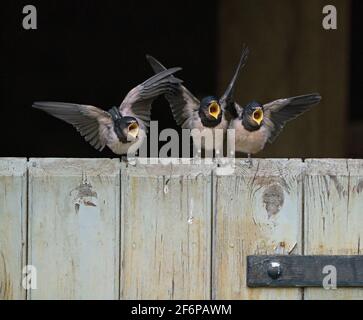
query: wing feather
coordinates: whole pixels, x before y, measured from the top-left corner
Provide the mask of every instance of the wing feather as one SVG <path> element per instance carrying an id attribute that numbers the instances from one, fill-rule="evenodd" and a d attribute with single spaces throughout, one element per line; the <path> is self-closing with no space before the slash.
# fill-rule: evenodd
<path id="1" fill-rule="evenodd" d="M 132 89 L 125 98 L 120 107 L 120 113 L 124 116 L 132 116 L 142 121 L 144 127 L 149 125 L 151 117 L 151 107 L 152 101 L 160 95 L 173 92 L 182 81 L 180 79 L 170 76 L 182 68 L 169 68 L 171 69 L 164 70 L 158 73 L 141 84 Z"/>
<path id="2" fill-rule="evenodd" d="M 88 142 L 95 148 L 100 151 L 104 148 L 107 143 L 107 138 L 110 131 L 113 127 L 113 123 L 109 113 L 96 107 L 88 105 L 64 103 L 60 102 L 35 102 L 33 105 L 34 108 L 42 110 L 53 116 L 66 122 L 74 126 L 77 130 L 85 139 Z"/>
<path id="3" fill-rule="evenodd" d="M 314 105 L 320 102 L 321 96 L 317 93 L 304 95 L 283 99 L 279 99 L 263 105 L 264 111 L 264 123 L 269 129 L 271 135 L 268 140 L 271 144 L 280 133 L 287 122 L 294 119 L 303 113 L 308 110 Z"/>
<path id="4" fill-rule="evenodd" d="M 170 105 L 174 119 L 182 128 L 187 128 L 191 129 L 194 128 L 193 124 L 194 116 L 198 110 L 200 105 L 200 101 L 183 85 L 179 84 L 172 93 L 165 94 L 165 97 L 168 101 Z M 157 73 L 167 69 L 164 65 L 155 58 L 149 55 L 146 56 L 146 57 L 153 70 Z"/>
<path id="5" fill-rule="evenodd" d="M 232 117 L 238 117 L 238 112 L 240 111 L 235 108 L 237 107 L 235 103 L 234 96 L 235 87 L 241 70 L 245 65 L 247 61 L 249 53 L 249 49 L 244 44 L 242 51 L 240 59 L 234 74 L 225 92 L 219 101 L 221 106 L 223 110 L 228 112 L 230 113 Z"/>

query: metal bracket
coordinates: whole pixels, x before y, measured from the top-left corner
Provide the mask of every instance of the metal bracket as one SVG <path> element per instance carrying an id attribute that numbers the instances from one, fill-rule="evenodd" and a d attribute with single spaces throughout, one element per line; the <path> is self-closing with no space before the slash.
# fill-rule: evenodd
<path id="1" fill-rule="evenodd" d="M 250 287 L 323 287 L 324 278 L 329 277 L 336 277 L 336 287 L 363 287 L 363 255 L 312 255 L 308 256 L 298 255 L 252 255 L 247 257 L 247 285 Z"/>

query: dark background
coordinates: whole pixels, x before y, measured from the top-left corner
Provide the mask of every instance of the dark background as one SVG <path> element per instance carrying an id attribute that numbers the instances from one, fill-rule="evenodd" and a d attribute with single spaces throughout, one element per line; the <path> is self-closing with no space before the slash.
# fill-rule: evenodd
<path id="1" fill-rule="evenodd" d="M 144 57 L 147 52 L 158 58 L 167 66 L 181 66 L 184 70 L 178 74 L 185 81 L 185 85 L 198 97 L 208 94 L 221 94 L 227 84 L 237 62 L 243 42 L 251 48 L 250 58 L 239 83 L 237 97 L 242 105 L 252 98 L 262 102 L 295 95 L 319 91 L 323 97 L 323 102 L 312 111 L 291 123 L 274 145 L 268 147 L 260 156 L 295 157 L 363 157 L 363 144 L 361 140 L 363 132 L 363 107 L 361 101 L 362 75 L 363 71 L 361 31 L 363 2 L 358 0 L 308 1 L 277 0 L 185 1 L 45 1 L 5 1 L 1 2 L 0 93 L 2 123 L 0 127 L 1 141 L 0 157 L 115 157 L 110 150 L 98 153 L 68 124 L 31 108 L 32 101 L 48 100 L 91 104 L 107 109 L 120 103 L 129 90 L 153 74 Z M 159 120 L 159 128 L 176 127 L 167 103 L 162 97 L 155 101 L 151 118 Z M 335 4 L 338 11 L 338 30 L 328 31 L 322 29 L 322 9 L 325 4 Z M 23 30 L 22 25 L 22 9 L 27 3 L 37 7 L 38 30 Z"/>

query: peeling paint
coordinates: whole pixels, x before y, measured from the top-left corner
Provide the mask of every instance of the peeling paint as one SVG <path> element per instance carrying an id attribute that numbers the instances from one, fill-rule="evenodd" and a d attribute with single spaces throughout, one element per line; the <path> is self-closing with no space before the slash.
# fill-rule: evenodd
<path id="1" fill-rule="evenodd" d="M 73 192 L 77 192 L 77 193 L 74 199 L 74 205 L 76 213 L 78 214 L 81 205 L 83 205 L 89 207 L 97 207 L 97 196 L 98 198 L 97 192 L 93 191 L 92 188 L 92 184 L 87 181 L 87 177 L 83 177 L 82 182 L 78 187 L 71 191 L 71 195 Z"/>
<path id="2" fill-rule="evenodd" d="M 297 242 L 295 242 L 293 246 L 289 249 L 288 254 L 291 254 L 295 249 L 296 247 L 297 249 Z"/>
<path id="3" fill-rule="evenodd" d="M 280 210 L 283 205 L 284 201 L 284 195 L 283 190 L 281 186 L 276 184 L 270 186 L 264 191 L 263 196 L 263 202 L 269 218 L 272 216 L 277 214 Z"/>
<path id="4" fill-rule="evenodd" d="M 358 238 L 357 254 L 359 255 L 360 253 L 360 235 Z"/>
<path id="5" fill-rule="evenodd" d="M 168 183 L 169 185 L 170 179 L 169 177 L 164 183 L 164 185 L 163 190 L 164 194 L 168 194 L 169 190 Z"/>
<path id="6" fill-rule="evenodd" d="M 359 193 L 363 191 L 363 180 L 361 180 L 357 183 L 359 184 L 356 186 L 356 192 Z"/>
<path id="7" fill-rule="evenodd" d="M 191 198 L 190 201 L 190 205 L 189 205 L 190 207 L 188 221 L 187 219 L 188 224 L 192 224 L 194 219 L 193 214 L 193 208 L 194 204 L 193 202 L 193 198 Z"/>
<path id="8" fill-rule="evenodd" d="M 91 206 L 96 207 L 97 205 L 91 201 L 84 201 L 84 205 L 87 206 Z"/>
<path id="9" fill-rule="evenodd" d="M 286 245 L 284 241 L 280 241 L 282 242 L 279 242 L 277 246 L 276 245 L 274 252 L 275 250 L 275 254 L 285 254 L 285 249 Z"/>
<path id="10" fill-rule="evenodd" d="M 79 192 L 78 193 L 77 197 L 80 198 L 89 197 L 93 197 L 97 198 L 97 193 L 94 191 L 92 191 L 92 185 L 86 181 L 86 182 L 83 183 L 79 185 L 80 186 L 75 189 Z"/>
<path id="11" fill-rule="evenodd" d="M 339 181 L 336 175 L 329 175 L 330 179 L 332 180 L 337 191 L 340 197 L 343 196 L 345 196 L 347 191 L 345 191 L 343 186 Z"/>

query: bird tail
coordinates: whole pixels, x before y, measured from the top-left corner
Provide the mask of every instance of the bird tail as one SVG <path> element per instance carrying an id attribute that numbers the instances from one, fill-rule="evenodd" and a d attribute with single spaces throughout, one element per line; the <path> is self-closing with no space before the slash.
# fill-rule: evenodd
<path id="1" fill-rule="evenodd" d="M 178 88 L 178 86 L 184 81 L 172 75 L 183 69 L 179 67 L 173 67 L 175 68 L 166 69 L 162 71 L 157 73 L 153 76 L 148 79 L 141 84 L 143 88 L 143 99 L 147 99 L 156 97 L 157 95 L 164 94 L 174 94 Z"/>
<path id="2" fill-rule="evenodd" d="M 167 69 L 164 65 L 155 58 L 152 56 L 147 54 L 146 57 L 147 60 L 155 73 L 158 73 L 163 71 Z"/>
<path id="3" fill-rule="evenodd" d="M 234 75 L 229 84 L 225 92 L 220 100 L 227 103 L 227 105 L 231 102 L 233 101 L 233 96 L 235 88 L 236 82 L 238 78 L 240 71 L 245 65 L 248 57 L 249 51 L 248 46 L 247 48 L 244 44 L 243 48 L 239 62 L 239 63 L 235 71 Z"/>

